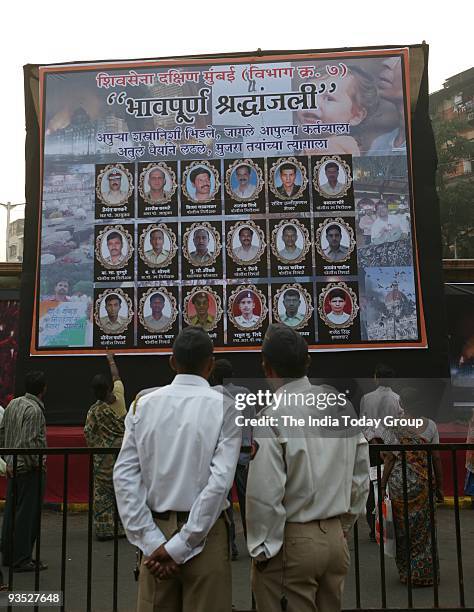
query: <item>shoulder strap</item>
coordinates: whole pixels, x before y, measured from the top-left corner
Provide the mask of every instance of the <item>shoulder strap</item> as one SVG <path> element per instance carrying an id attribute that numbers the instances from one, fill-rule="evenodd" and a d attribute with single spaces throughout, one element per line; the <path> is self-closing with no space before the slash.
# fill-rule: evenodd
<path id="1" fill-rule="evenodd" d="M 139 395 L 138 393 L 132 403 L 132 414 L 134 415 L 136 414 L 137 404 L 139 399 Z"/>

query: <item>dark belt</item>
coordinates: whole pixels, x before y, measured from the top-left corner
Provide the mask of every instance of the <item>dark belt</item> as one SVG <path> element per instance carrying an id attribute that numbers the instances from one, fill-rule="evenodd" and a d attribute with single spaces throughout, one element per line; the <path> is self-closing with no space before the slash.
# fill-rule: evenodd
<path id="1" fill-rule="evenodd" d="M 190 511 L 171 511 L 159 512 L 151 511 L 152 516 L 154 519 L 165 520 L 170 520 L 171 514 L 176 513 L 178 522 L 187 522 L 189 517 Z M 225 516 L 225 511 L 222 511 L 218 518 Z"/>
<path id="2" fill-rule="evenodd" d="M 151 511 L 153 519 L 166 520 L 170 520 L 171 514 L 176 513 L 178 522 L 187 522 L 189 515 L 189 511 L 171 511 L 159 512 Z"/>

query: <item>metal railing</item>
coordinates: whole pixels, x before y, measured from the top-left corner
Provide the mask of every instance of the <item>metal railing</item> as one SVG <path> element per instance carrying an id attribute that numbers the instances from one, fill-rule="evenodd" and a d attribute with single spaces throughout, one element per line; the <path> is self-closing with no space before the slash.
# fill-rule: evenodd
<path id="1" fill-rule="evenodd" d="M 380 603 L 378 607 L 362 605 L 361 590 L 361 576 L 360 531 L 357 522 L 353 531 L 353 568 L 355 584 L 355 606 L 345 610 L 423 610 L 435 608 L 446 610 L 464 609 L 474 612 L 474 607 L 466 607 L 460 514 L 459 483 L 457 468 L 457 453 L 463 453 L 467 450 L 474 450 L 474 445 L 458 444 L 424 444 L 420 445 L 375 445 L 371 447 L 373 454 L 392 452 L 400 453 L 403 478 L 403 505 L 406 559 L 411 560 L 409 507 L 408 502 L 407 452 L 421 452 L 427 454 L 429 521 L 433 578 L 433 606 L 421 608 L 413 605 L 413 584 L 410 561 L 407 566 L 407 601 L 406 606 L 396 608 L 387 606 L 386 556 L 382 537 L 379 548 L 380 592 Z M 37 455 L 41 466 L 44 456 L 62 456 L 64 460 L 61 536 L 61 560 L 59 588 L 63 595 L 61 611 L 67 610 L 69 599 L 66 582 L 68 551 L 67 544 L 69 511 L 68 498 L 71 455 L 89 455 L 89 467 L 87 533 L 87 557 L 85 595 L 87 612 L 92 611 L 93 544 L 93 512 L 94 484 L 93 455 L 118 455 L 119 448 L 49 448 L 45 449 L 0 449 L 0 455 L 13 455 L 13 475 L 17 474 L 18 455 Z M 435 516 L 435 500 L 433 454 L 436 450 L 449 455 L 452 463 L 453 503 L 456 549 L 458 604 L 452 607 L 440 604 L 438 580 L 438 552 Z M 34 591 L 40 591 L 41 530 L 44 472 L 38 469 L 37 524 L 37 535 L 35 552 L 36 564 L 34 575 Z M 119 560 L 118 529 L 119 522 L 117 509 L 115 505 L 114 520 L 112 589 L 111 609 L 115 612 L 119 609 L 119 583 L 118 576 Z M 12 477 L 10 482 L 12 499 L 12 531 L 10 541 L 10 565 L 8 575 L 9 591 L 15 591 L 14 569 L 12 564 L 14 536 L 15 529 L 22 528 L 16 524 L 16 478 Z M 377 461 L 377 499 L 380 533 L 383 533 L 382 491 L 381 487 L 382 467 Z M 346 583 L 351 579 L 348 575 Z"/>

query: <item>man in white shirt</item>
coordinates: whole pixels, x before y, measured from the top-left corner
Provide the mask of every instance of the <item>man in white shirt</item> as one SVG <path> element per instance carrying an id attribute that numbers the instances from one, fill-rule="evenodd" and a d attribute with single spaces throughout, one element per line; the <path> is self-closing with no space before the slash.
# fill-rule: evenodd
<path id="1" fill-rule="evenodd" d="M 259 612 L 275 612 L 286 609 L 301 612 L 336 612 L 340 609 L 343 585 L 350 561 L 348 546 L 345 537 L 364 508 L 368 489 L 368 475 L 369 459 L 367 442 L 361 434 L 346 432 L 332 432 L 317 426 L 289 427 L 280 416 L 277 428 L 270 426 L 254 429 L 257 452 L 250 464 L 247 487 L 247 527 L 249 552 L 253 559 L 252 584 Z M 262 348 L 264 372 L 273 389 L 285 396 L 276 412 L 271 405 L 258 415 L 275 416 L 283 412 L 307 423 L 309 416 L 322 417 L 325 413 L 306 400 L 321 393 L 338 392 L 331 388 L 312 386 L 306 375 L 310 362 L 306 342 L 296 331 L 282 324 L 274 324 L 269 327 Z M 347 400 L 345 410 L 353 408 Z"/>
<path id="2" fill-rule="evenodd" d="M 391 379 L 395 378 L 395 371 L 390 366 L 383 364 L 378 364 L 375 369 L 374 378 L 376 385 L 376 389 L 366 394 L 361 398 L 360 405 L 360 417 L 373 418 L 383 418 L 387 416 L 399 417 L 402 413 L 399 395 L 393 391 L 389 384 Z M 369 536 L 370 540 L 375 542 L 375 516 L 373 512 L 375 507 L 374 488 L 371 481 L 366 507 L 366 517 L 370 531 Z M 374 427 L 366 427 L 363 432 L 369 444 L 382 444 L 383 440 Z M 383 463 L 380 458 L 380 454 L 374 452 L 369 447 L 370 453 L 370 465 L 375 467 L 378 463 Z"/>
<path id="3" fill-rule="evenodd" d="M 144 612 L 155 610 L 169 610 L 184 612 L 222 612 L 231 610 L 231 577 L 227 530 L 224 512 L 228 505 L 227 496 L 232 484 L 241 445 L 241 433 L 236 424 L 233 402 L 210 387 L 207 380 L 214 366 L 213 347 L 208 334 L 200 328 L 190 327 L 183 330 L 175 340 L 170 364 L 177 374 L 171 384 L 141 397 L 126 417 L 126 433 L 114 470 L 114 483 L 119 512 L 129 541 L 140 548 L 144 554 L 140 571 L 137 611 Z"/>

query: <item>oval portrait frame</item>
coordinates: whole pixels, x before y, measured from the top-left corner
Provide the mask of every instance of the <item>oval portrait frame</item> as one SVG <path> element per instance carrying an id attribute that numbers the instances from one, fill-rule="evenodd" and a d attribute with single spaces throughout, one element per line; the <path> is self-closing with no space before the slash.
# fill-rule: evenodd
<path id="1" fill-rule="evenodd" d="M 196 267 L 203 265 L 207 266 L 212 265 L 216 262 L 220 254 L 222 247 L 220 237 L 218 231 L 212 226 L 210 222 L 204 221 L 199 221 L 193 223 L 185 232 L 182 238 L 182 250 L 184 256 L 191 266 Z M 190 258 L 190 253 L 188 247 L 188 243 L 191 233 L 195 230 L 201 227 L 208 230 L 213 235 L 215 243 L 215 250 L 209 263 L 195 265 Z"/>
<path id="2" fill-rule="evenodd" d="M 322 321 L 329 327 L 335 329 L 340 329 L 350 327 L 353 323 L 359 311 L 359 306 L 357 303 L 357 298 L 355 292 L 343 282 L 332 282 L 325 286 L 321 292 L 318 299 L 318 313 Z M 324 310 L 324 304 L 326 297 L 330 291 L 337 288 L 345 291 L 351 299 L 352 305 L 352 309 L 350 317 L 344 324 L 336 324 L 329 320 Z"/>
<path id="3" fill-rule="evenodd" d="M 192 301 L 192 297 L 197 293 L 201 293 L 203 292 L 212 295 L 215 301 L 216 307 L 216 314 L 215 319 L 213 325 L 209 329 L 204 331 L 212 331 L 216 328 L 220 321 L 224 313 L 222 306 L 222 302 L 221 297 L 208 285 L 203 286 L 195 286 L 185 297 L 183 304 L 183 318 L 187 325 L 195 327 L 190 321 L 188 314 L 188 306 L 190 301 Z"/>
<path id="4" fill-rule="evenodd" d="M 297 264 L 304 260 L 311 246 L 310 239 L 310 235 L 308 229 L 297 219 L 283 219 L 273 228 L 271 236 L 271 248 L 272 252 L 279 261 L 285 264 Z M 289 260 L 280 256 L 277 249 L 277 239 L 278 231 L 287 225 L 295 225 L 301 232 L 303 236 L 303 246 L 301 254 L 297 258 Z"/>
<path id="5" fill-rule="evenodd" d="M 107 166 L 101 170 L 96 180 L 96 194 L 98 198 L 103 205 L 112 207 L 113 208 L 126 204 L 133 192 L 134 187 L 133 182 L 133 177 L 131 173 L 127 170 L 123 164 L 119 163 L 105 165 Z M 104 199 L 101 188 L 102 181 L 105 175 L 113 169 L 117 169 L 123 173 L 127 178 L 129 182 L 129 187 L 127 196 L 117 204 L 111 204 Z"/>
<path id="6" fill-rule="evenodd" d="M 95 258 L 101 263 L 103 267 L 109 270 L 118 270 L 126 267 L 133 254 L 134 249 L 133 244 L 133 238 L 125 228 L 123 225 L 109 225 L 103 227 L 96 238 L 95 251 Z M 101 249 L 102 243 L 109 231 L 115 231 L 121 234 L 126 240 L 128 244 L 128 255 L 124 258 L 123 263 L 115 265 L 107 262 L 103 259 Z"/>
<path id="7" fill-rule="evenodd" d="M 263 172 L 259 166 L 252 160 L 247 158 L 248 159 L 240 159 L 236 160 L 227 168 L 225 179 L 225 187 L 228 194 L 234 201 L 241 202 L 248 202 L 256 200 L 264 186 Z M 237 170 L 238 167 L 243 165 L 250 166 L 255 171 L 257 179 L 257 184 L 251 197 L 244 198 L 237 195 L 232 188 L 232 184 L 231 181 L 233 172 Z"/>
<path id="8" fill-rule="evenodd" d="M 151 205 L 159 206 L 170 202 L 177 189 L 176 174 L 165 162 L 162 161 L 158 162 L 151 162 L 141 171 L 139 179 L 139 192 L 142 199 Z M 169 175 L 173 186 L 163 200 L 157 201 L 153 201 L 145 191 L 145 179 L 152 169 L 158 169 Z"/>
<path id="9" fill-rule="evenodd" d="M 300 329 L 306 326 L 311 318 L 314 310 L 312 303 L 311 295 L 309 293 L 303 286 L 298 283 L 287 283 L 280 288 L 273 297 L 273 304 L 272 311 L 274 319 L 279 323 L 285 324 L 280 318 L 278 311 L 278 305 L 280 297 L 289 289 L 293 289 L 297 290 L 306 303 L 306 312 L 304 318 L 298 326 L 287 326 L 295 330 Z"/>
<path id="10" fill-rule="evenodd" d="M 236 328 L 242 331 L 253 331 L 261 328 L 268 313 L 267 303 L 265 295 L 253 284 L 247 285 L 238 285 L 231 293 L 228 299 L 227 314 L 229 319 Z M 242 327 L 237 324 L 233 312 L 233 308 L 236 297 L 243 291 L 250 291 L 259 297 L 261 305 L 261 311 L 258 322 L 254 325 L 250 327 Z"/>
<path id="11" fill-rule="evenodd" d="M 321 223 L 319 225 L 315 235 L 315 247 L 319 255 L 326 261 L 333 264 L 338 264 L 347 261 L 351 256 L 356 246 L 356 241 L 354 236 L 354 232 L 351 226 L 341 218 L 337 218 L 327 218 Z M 321 244 L 321 237 L 327 226 L 335 224 L 343 227 L 347 231 L 349 238 L 349 244 L 348 251 L 345 257 L 337 261 L 333 261 L 328 259 L 325 254 Z"/>
<path id="12" fill-rule="evenodd" d="M 247 266 L 252 265 L 259 262 L 266 249 L 265 234 L 263 230 L 252 220 L 246 221 L 239 221 L 230 227 L 229 231 L 226 238 L 226 246 L 229 257 L 236 263 L 240 265 Z M 248 227 L 258 235 L 260 240 L 260 246 L 257 254 L 252 260 L 244 261 L 235 256 L 233 249 L 233 238 L 236 231 L 243 227 Z"/>
<path id="13" fill-rule="evenodd" d="M 117 335 L 123 333 L 129 326 L 134 316 L 133 309 L 132 299 L 120 288 L 112 289 L 106 289 L 106 290 L 98 295 L 94 305 L 94 320 L 97 326 L 108 335 Z M 124 300 L 128 308 L 128 313 L 127 322 L 116 331 L 112 332 L 105 330 L 100 323 L 100 306 L 103 300 L 110 294 L 115 294 Z"/>
<path id="14" fill-rule="evenodd" d="M 291 201 L 299 199 L 304 192 L 308 183 L 307 171 L 303 164 L 295 157 L 282 157 L 273 163 L 269 175 L 269 180 L 268 184 L 269 188 L 278 199 L 286 201 Z M 285 163 L 290 163 L 300 170 L 301 176 L 301 186 L 297 193 L 293 196 L 286 196 L 278 192 L 275 182 L 275 174 L 280 166 Z"/>
<path id="15" fill-rule="evenodd" d="M 138 307 L 138 314 L 141 325 L 149 332 L 154 335 L 159 335 L 170 330 L 176 321 L 178 314 L 177 302 L 175 297 L 168 291 L 166 287 L 161 286 L 159 287 L 151 287 L 144 293 L 140 299 Z M 172 314 L 171 315 L 169 324 L 158 331 L 149 327 L 145 322 L 144 307 L 147 299 L 151 297 L 154 293 L 159 293 L 165 296 L 170 302 Z"/>
<path id="16" fill-rule="evenodd" d="M 183 194 L 185 195 L 187 199 L 194 203 L 199 204 L 209 203 L 214 201 L 219 192 L 220 187 L 219 172 L 210 162 L 206 160 L 194 161 L 189 164 L 183 173 L 181 185 Z M 190 195 L 187 188 L 187 180 L 190 174 L 195 167 L 204 167 L 213 174 L 215 181 L 215 190 L 212 196 L 205 200 L 197 200 Z"/>
<path id="17" fill-rule="evenodd" d="M 151 224 L 144 228 L 140 236 L 138 249 L 139 255 L 143 262 L 150 268 L 160 268 L 169 265 L 175 256 L 177 251 L 177 241 L 176 236 L 172 230 L 164 223 L 160 223 L 156 224 Z M 145 244 L 146 236 L 154 230 L 160 230 L 167 234 L 170 240 L 170 251 L 168 257 L 160 264 L 153 263 L 149 262 L 145 255 Z"/>
<path id="18" fill-rule="evenodd" d="M 334 200 L 345 196 L 350 188 L 353 180 L 351 174 L 349 165 L 337 155 L 328 155 L 323 157 L 314 165 L 313 172 L 313 184 L 316 191 L 324 198 Z M 334 161 L 343 168 L 346 174 L 346 183 L 342 190 L 337 194 L 327 194 L 321 186 L 319 180 L 319 173 L 322 166 L 329 161 Z"/>

